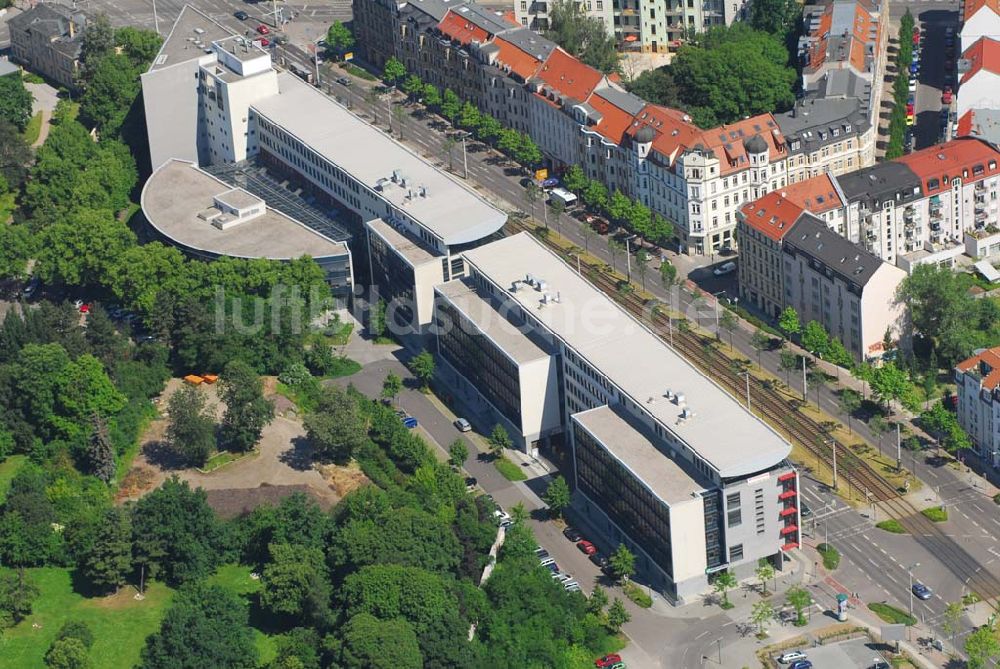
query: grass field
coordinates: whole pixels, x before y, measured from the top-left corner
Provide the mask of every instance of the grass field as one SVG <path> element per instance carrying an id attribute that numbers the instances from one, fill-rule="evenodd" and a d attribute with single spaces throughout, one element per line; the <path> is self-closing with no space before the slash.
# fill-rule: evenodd
<path id="1" fill-rule="evenodd" d="M 105 669 L 129 669 L 137 663 L 146 637 L 156 631 L 173 591 L 163 584 L 150 583 L 144 600 L 134 600 L 135 589 L 130 587 L 124 588 L 117 594 L 107 597 L 87 599 L 72 590 L 70 571 L 57 568 L 39 568 L 27 570 L 42 591 L 35 603 L 33 614 L 13 628 L 6 631 L 0 637 L 0 664 L 7 669 L 36 669 L 44 666 L 44 655 L 63 623 L 72 620 L 85 620 L 93 630 L 95 641 L 90 653 L 93 666 Z"/>
<path id="2" fill-rule="evenodd" d="M 12 480 L 21 466 L 28 459 L 23 455 L 12 455 L 2 462 L 0 462 L 0 505 L 4 502 Z"/>
<path id="3" fill-rule="evenodd" d="M 23 133 L 23 137 L 26 143 L 30 146 L 34 144 L 38 140 L 41 130 L 43 118 L 42 112 L 38 112 L 31 117 Z"/>
<path id="4" fill-rule="evenodd" d="M 254 594 L 258 592 L 261 586 L 260 581 L 250 577 L 250 568 L 246 566 L 233 564 L 227 564 L 219 568 L 216 573 L 210 578 L 208 582 L 219 585 L 239 596 L 243 597 L 250 604 Z M 274 639 L 253 627 L 255 643 L 258 651 L 260 664 L 263 665 L 273 660 L 277 653 Z"/>
<path id="5" fill-rule="evenodd" d="M 494 465 L 501 475 L 510 481 L 519 481 L 526 480 L 527 476 L 518 465 L 505 458 L 494 459 Z"/>

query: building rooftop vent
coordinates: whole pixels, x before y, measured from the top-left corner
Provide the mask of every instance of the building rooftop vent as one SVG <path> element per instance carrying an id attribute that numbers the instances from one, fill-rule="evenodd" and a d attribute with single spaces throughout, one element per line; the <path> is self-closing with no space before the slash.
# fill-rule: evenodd
<path id="1" fill-rule="evenodd" d="M 685 397 L 684 393 L 677 393 L 674 397 L 674 401 L 676 405 L 681 406 L 685 405 Z"/>
<path id="2" fill-rule="evenodd" d="M 695 412 L 689 408 L 684 408 L 679 416 L 683 420 L 691 419 L 695 416 Z"/>

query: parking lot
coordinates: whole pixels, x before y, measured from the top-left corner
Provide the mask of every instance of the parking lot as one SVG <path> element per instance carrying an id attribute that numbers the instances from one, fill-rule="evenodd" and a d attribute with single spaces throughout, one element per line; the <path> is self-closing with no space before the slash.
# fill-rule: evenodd
<path id="1" fill-rule="evenodd" d="M 888 669 L 889 665 L 879 651 L 879 646 L 865 638 L 852 640 L 804 649 L 802 649 L 806 654 L 814 669 L 872 669 L 876 667 Z"/>

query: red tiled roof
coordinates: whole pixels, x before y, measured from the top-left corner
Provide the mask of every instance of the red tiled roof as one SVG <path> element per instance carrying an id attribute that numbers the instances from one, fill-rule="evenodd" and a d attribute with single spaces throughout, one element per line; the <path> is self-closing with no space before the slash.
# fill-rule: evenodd
<path id="1" fill-rule="evenodd" d="M 925 194 L 933 194 L 947 188 L 946 180 L 955 177 L 961 178 L 965 182 L 974 181 L 1000 174 L 1000 152 L 987 143 L 975 138 L 959 138 L 900 157 L 896 161 L 907 166 L 920 178 Z M 937 184 L 933 187 L 929 182 L 937 179 Z"/>
<path id="2" fill-rule="evenodd" d="M 522 27 L 520 23 L 517 19 L 514 11 L 512 10 L 507 10 L 502 13 L 502 18 L 508 23 L 513 26 L 518 28 Z"/>
<path id="3" fill-rule="evenodd" d="M 643 128 L 648 127 L 654 132 L 652 148 L 672 164 L 679 150 L 697 143 L 702 131 L 695 126 L 688 115 L 682 111 L 675 109 L 652 104 L 647 104 L 638 115 L 634 117 L 631 124 L 626 131 L 628 135 L 634 137 L 637 132 Z"/>
<path id="4" fill-rule="evenodd" d="M 821 214 L 842 207 L 843 203 L 834 186 L 832 178 L 828 174 L 824 174 L 784 186 L 781 191 L 787 199 L 795 203 L 814 214 Z"/>
<path id="5" fill-rule="evenodd" d="M 474 41 L 485 42 L 490 36 L 487 31 L 472 23 L 464 17 L 450 10 L 437 27 L 442 33 L 464 45 L 467 45 Z"/>
<path id="6" fill-rule="evenodd" d="M 542 80 L 548 86 L 564 95 L 581 102 L 585 101 L 605 76 L 597 70 L 586 65 L 560 48 L 555 48 L 536 76 Z"/>
<path id="7" fill-rule="evenodd" d="M 497 62 L 510 68 L 512 72 L 525 80 L 535 75 L 542 63 L 539 59 L 504 39 L 497 37 L 492 42 L 499 48 Z"/>
<path id="8" fill-rule="evenodd" d="M 725 125 L 704 131 L 699 139 L 700 143 L 713 150 L 720 162 L 720 173 L 724 176 L 736 171 L 749 168 L 749 159 L 743 142 L 758 134 L 768 145 L 769 160 L 774 161 L 784 156 L 784 139 L 772 115 L 767 113 L 739 121 L 731 125 Z"/>
<path id="9" fill-rule="evenodd" d="M 974 118 L 975 110 L 969 110 L 959 118 L 957 126 L 957 137 L 966 137 L 972 135 L 973 120 Z"/>
<path id="10" fill-rule="evenodd" d="M 792 228 L 804 210 L 801 206 L 783 196 L 780 191 L 774 191 L 765 195 L 753 202 L 746 204 L 740 209 L 744 222 L 774 241 L 780 242 L 783 238 Z"/>
<path id="11" fill-rule="evenodd" d="M 994 14 L 1000 15 L 1000 0 L 966 0 L 964 8 L 963 23 L 969 21 L 978 11 L 984 7 L 990 8 Z"/>
<path id="12" fill-rule="evenodd" d="M 604 98 L 598 93 L 591 95 L 587 102 L 603 116 L 598 125 L 591 127 L 605 138 L 615 143 L 620 144 L 633 119 L 631 115 Z"/>
<path id="13" fill-rule="evenodd" d="M 978 40 L 963 53 L 962 58 L 969 61 L 970 67 L 962 77 L 961 84 L 965 84 L 982 69 L 1000 74 L 1000 42 L 983 36 Z"/>
<path id="14" fill-rule="evenodd" d="M 963 372 L 967 372 L 980 366 L 981 362 L 986 368 L 981 371 L 985 372 L 985 376 L 981 381 L 981 387 L 988 390 L 995 390 L 1000 384 L 1000 347 L 995 347 L 984 351 L 977 355 L 963 361 L 957 364 L 957 368 Z"/>

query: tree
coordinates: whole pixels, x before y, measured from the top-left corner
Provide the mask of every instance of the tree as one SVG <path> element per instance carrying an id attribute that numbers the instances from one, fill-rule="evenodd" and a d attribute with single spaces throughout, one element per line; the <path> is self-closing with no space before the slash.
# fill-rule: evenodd
<path id="1" fill-rule="evenodd" d="M 793 335 L 798 334 L 801 330 L 801 325 L 797 311 L 792 307 L 786 307 L 781 313 L 778 320 L 778 328 L 784 333 L 786 338 L 790 340 Z"/>
<path id="2" fill-rule="evenodd" d="M 728 591 L 736 586 L 737 582 L 735 576 L 727 569 L 716 574 L 713 585 L 714 590 L 722 596 L 721 606 L 725 609 L 729 609 L 733 606 L 728 597 Z"/>
<path id="3" fill-rule="evenodd" d="M 838 338 L 830 337 L 824 358 L 829 362 L 840 367 L 849 367 L 853 362 L 853 358 Z"/>
<path id="4" fill-rule="evenodd" d="M 347 669 L 420 669 L 424 664 L 417 637 L 411 624 L 401 618 L 381 620 L 367 613 L 361 613 L 350 618 L 343 630 L 343 641 L 340 647 L 340 656 L 338 665 Z"/>
<path id="5" fill-rule="evenodd" d="M 676 267 L 667 260 L 663 260 L 659 269 L 661 281 L 664 288 L 669 289 L 677 283 L 677 277 L 678 273 Z"/>
<path id="6" fill-rule="evenodd" d="M 226 365 L 220 378 L 220 397 L 226 406 L 220 431 L 221 442 L 228 448 L 237 452 L 245 452 L 254 448 L 259 441 L 263 428 L 274 418 L 274 405 L 263 396 L 263 387 L 259 377 L 246 363 L 240 360 L 233 360 Z"/>
<path id="7" fill-rule="evenodd" d="M 562 176 L 562 184 L 564 188 L 572 192 L 577 193 L 581 192 L 587 184 L 588 180 L 582 169 L 579 165 L 574 164 L 569 167 Z"/>
<path id="8" fill-rule="evenodd" d="M 768 33 L 784 42 L 789 33 L 794 30 L 802 12 L 801 6 L 794 0 L 755 0 L 750 7 L 749 25 L 754 29 Z"/>
<path id="9" fill-rule="evenodd" d="M 592 180 L 587 183 L 581 194 L 583 200 L 587 207 L 594 210 L 601 211 L 605 210 L 608 204 L 608 191 L 604 184 L 596 180 Z"/>
<path id="10" fill-rule="evenodd" d="M 678 90 L 681 106 L 688 109 L 698 127 L 709 128 L 757 114 L 788 109 L 794 101 L 795 70 L 787 66 L 788 52 L 781 40 L 766 33 L 755 31 L 742 22 L 726 27 L 714 27 L 699 35 L 679 50 L 668 69 Z"/>
<path id="11" fill-rule="evenodd" d="M 770 343 L 770 338 L 760 329 L 754 331 L 753 335 L 751 336 L 750 343 L 751 347 L 757 351 L 758 363 L 758 368 L 761 368 L 761 354 L 763 350 L 769 347 Z"/>
<path id="12" fill-rule="evenodd" d="M 431 83 L 424 84 L 423 97 L 423 101 L 426 106 L 433 109 L 438 108 L 442 103 L 441 91 Z"/>
<path id="13" fill-rule="evenodd" d="M 402 378 L 391 371 L 387 373 L 382 385 L 381 396 L 393 402 L 399 394 L 402 388 Z"/>
<path id="14" fill-rule="evenodd" d="M 117 221 L 109 210 L 77 209 L 72 216 L 68 216 L 45 228 L 40 235 L 37 271 L 38 276 L 48 283 L 61 283 L 71 286 L 100 285 L 111 277 L 128 248 L 135 244 L 135 236 L 124 223 Z"/>
<path id="15" fill-rule="evenodd" d="M 497 119 L 487 114 L 482 114 L 478 125 L 475 130 L 476 137 L 486 143 L 493 144 L 500 135 L 503 129 L 503 127 Z"/>
<path id="16" fill-rule="evenodd" d="M 414 74 L 409 74 L 402 84 L 402 89 L 407 95 L 410 100 L 415 100 L 424 92 L 424 84 L 418 75 Z"/>
<path id="17" fill-rule="evenodd" d="M 728 309 L 723 309 L 719 319 L 720 327 L 729 333 L 730 347 L 732 350 L 733 346 L 733 332 L 738 328 L 738 320 L 734 313 Z"/>
<path id="18" fill-rule="evenodd" d="M 751 622 L 758 625 L 760 636 L 766 636 L 767 632 L 767 626 L 776 614 L 773 605 L 767 600 L 761 600 L 753 604 L 750 618 Z"/>
<path id="19" fill-rule="evenodd" d="M 761 583 L 761 589 L 763 593 L 767 593 L 767 582 L 776 576 L 774 568 L 768 560 L 761 560 L 758 565 L 755 571 L 755 574 Z"/>
<path id="20" fill-rule="evenodd" d="M 103 137 L 112 137 L 118 134 L 132 105 L 140 91 L 138 73 L 126 55 L 109 55 L 101 58 L 95 64 L 87 66 L 87 77 L 89 81 L 80 100 L 80 115 L 94 124 Z"/>
<path id="21" fill-rule="evenodd" d="M 897 301 L 905 306 L 908 319 L 914 332 L 931 341 L 944 366 L 949 366 L 966 357 L 979 344 L 974 327 L 976 319 L 970 317 L 978 312 L 980 307 L 960 282 L 957 274 L 935 264 L 924 264 L 916 266 L 912 273 L 903 280 L 897 292 Z"/>
<path id="22" fill-rule="evenodd" d="M 489 447 L 491 452 L 495 458 L 502 458 L 505 450 L 512 448 L 513 444 L 507 431 L 503 426 L 498 423 L 494 427 L 488 438 Z"/>
<path id="23" fill-rule="evenodd" d="M 875 415 L 870 418 L 868 422 L 868 426 L 870 431 L 877 441 L 880 455 L 882 454 L 882 438 L 889 430 L 889 422 L 879 415 Z"/>
<path id="24" fill-rule="evenodd" d="M 341 21 L 334 21 L 329 28 L 326 37 L 327 47 L 341 53 L 349 51 L 355 45 L 355 38 L 352 32 Z M 386 67 L 388 68 L 388 62 Z"/>
<path id="25" fill-rule="evenodd" d="M 523 193 L 525 200 L 529 206 L 531 217 L 534 218 L 534 207 L 536 202 L 542 195 L 542 191 L 540 187 L 533 182 L 529 182 L 525 188 Z"/>
<path id="26" fill-rule="evenodd" d="M 435 362 L 432 354 L 425 349 L 410 359 L 408 366 L 409 369 L 419 381 L 424 389 L 427 389 L 434 376 L 435 370 Z"/>
<path id="27" fill-rule="evenodd" d="M 955 647 L 955 637 L 959 629 L 960 622 L 964 612 L 964 608 L 962 602 L 950 602 L 946 607 L 944 612 L 941 626 L 943 631 L 950 635 L 952 647 Z"/>
<path id="28" fill-rule="evenodd" d="M 896 400 L 905 400 L 910 397 L 912 390 L 907 373 L 896 366 L 894 362 L 888 362 L 880 366 L 873 368 L 868 381 L 874 396 L 885 403 L 887 408 L 891 410 L 891 401 Z"/>
<path id="29" fill-rule="evenodd" d="M 461 102 L 456 93 L 449 88 L 445 88 L 440 106 L 440 114 L 453 123 L 458 116 L 461 106 Z"/>
<path id="30" fill-rule="evenodd" d="M 67 637 L 55 640 L 46 652 L 45 659 L 46 666 L 52 669 L 88 669 L 93 666 L 89 658 L 89 649 L 79 638 Z"/>
<path id="31" fill-rule="evenodd" d="M 804 348 L 818 357 L 823 357 L 829 345 L 829 336 L 826 331 L 820 323 L 814 320 L 810 320 L 805 326 L 802 331 L 801 341 Z"/>
<path id="32" fill-rule="evenodd" d="M 458 438 L 453 441 L 448 450 L 449 456 L 449 463 L 456 468 L 462 467 L 469 456 L 469 450 L 464 439 Z"/>
<path id="33" fill-rule="evenodd" d="M 215 448 L 215 421 L 212 410 L 207 406 L 207 397 L 200 388 L 193 386 L 183 386 L 172 395 L 167 403 L 168 415 L 168 423 L 166 431 L 167 441 L 172 451 L 187 462 L 198 467 L 203 466 Z"/>
<path id="34" fill-rule="evenodd" d="M 636 270 L 639 275 L 642 288 L 645 291 L 645 278 L 648 270 L 649 254 L 645 249 L 640 248 L 636 254 Z"/>
<path id="35" fill-rule="evenodd" d="M 786 385 L 790 385 L 790 373 L 799 367 L 799 356 L 789 351 L 782 350 L 779 354 L 779 368 L 786 373 Z"/>
<path id="36" fill-rule="evenodd" d="M 560 218 L 564 212 L 566 207 L 564 201 L 557 199 L 553 199 L 549 205 L 553 213 L 554 219 L 558 228 Z"/>
<path id="37" fill-rule="evenodd" d="M 91 17 L 87 22 L 82 39 L 80 57 L 86 68 L 91 67 L 104 58 L 112 54 L 115 46 L 115 32 L 106 13 L 101 12 Z"/>
<path id="38" fill-rule="evenodd" d="M 41 592 L 35 582 L 24 569 L 15 570 L 10 570 L 0 573 L 0 629 L 13 626 L 31 614 L 34 602 Z"/>
<path id="39" fill-rule="evenodd" d="M 558 0 L 549 7 L 549 29 L 545 35 L 551 39 L 572 55 L 578 58 L 584 63 L 607 74 L 619 71 L 619 60 L 613 36 L 609 34 L 602 19 L 589 16 L 580 4 L 569 0 Z"/>
<path id="40" fill-rule="evenodd" d="M 20 131 L 16 126 L 0 118 L 0 176 L 12 192 L 20 187 L 28 172 L 28 165 L 33 161 L 33 154 Z M 0 243 L 0 249 L 4 248 L 5 244 Z M 0 265 L 0 272 L 2 272 L 2 265 Z"/>
<path id="41" fill-rule="evenodd" d="M 527 133 L 520 133 L 514 152 L 514 157 L 518 162 L 527 167 L 533 167 L 542 161 L 542 154 L 539 148 Z"/>
<path id="42" fill-rule="evenodd" d="M 852 422 L 852 417 L 855 411 L 859 409 L 861 405 L 861 397 L 859 393 L 851 389 L 842 389 L 838 396 L 838 405 L 840 410 L 847 418 L 849 429 L 849 433 L 853 433 Z"/>
<path id="43" fill-rule="evenodd" d="M 621 600 L 616 597 L 609 608 L 607 614 L 607 623 L 610 630 L 615 634 L 619 633 L 622 627 L 631 620 L 631 617 Z"/>
<path id="44" fill-rule="evenodd" d="M 481 115 L 478 109 L 471 102 L 467 101 L 460 108 L 458 116 L 458 124 L 462 127 L 473 132 L 481 123 Z"/>
<path id="45" fill-rule="evenodd" d="M 288 619 L 295 623 L 310 626 L 321 626 L 327 623 L 330 617 L 329 602 L 331 595 L 331 588 L 325 573 L 324 556 L 320 548 L 285 544 L 270 544 L 269 549 L 270 559 L 261 575 L 260 603 L 266 612 L 275 617 Z"/>
<path id="46" fill-rule="evenodd" d="M 624 246 L 613 237 L 609 236 L 607 240 L 607 245 L 612 264 L 612 270 L 616 271 L 616 255 L 624 250 Z"/>
<path id="47" fill-rule="evenodd" d="M 155 31 L 138 29 L 128 25 L 115 31 L 115 40 L 136 69 L 140 71 L 145 71 L 155 58 L 162 45 L 162 39 Z"/>
<path id="48" fill-rule="evenodd" d="M 248 609 L 241 599 L 223 587 L 215 585 L 195 584 L 177 593 L 164 617 L 158 632 L 148 637 L 141 654 L 140 669 L 166 669 L 212 667 L 225 667 L 229 669 L 256 669 L 258 658 L 253 635 L 248 623 Z"/>
<path id="49" fill-rule="evenodd" d="M 322 391 L 316 411 L 306 415 L 304 421 L 307 437 L 312 445 L 317 458 L 343 464 L 348 462 L 367 439 L 365 419 L 360 412 L 357 403 L 342 389 L 336 386 L 326 386 Z"/>
<path id="50" fill-rule="evenodd" d="M 218 530 L 215 515 L 207 503 L 206 493 L 202 489 L 192 490 L 187 482 L 182 482 L 175 476 L 166 480 L 161 487 L 140 499 L 132 509 L 132 520 L 135 561 L 144 568 L 146 577 L 153 578 L 162 577 L 167 583 L 178 584 L 204 577 L 214 569 L 219 557 L 217 548 Z"/>
<path id="51" fill-rule="evenodd" d="M 402 62 L 393 56 L 387 60 L 383 69 L 383 79 L 387 85 L 394 85 L 407 74 L 406 69 Z"/>
<path id="52" fill-rule="evenodd" d="M 105 511 L 96 527 L 92 542 L 86 552 L 80 556 L 78 567 L 82 575 L 99 591 L 106 592 L 117 591 L 125 582 L 132 569 L 132 528 L 131 519 L 126 510 L 120 507 L 111 507 Z"/>
<path id="53" fill-rule="evenodd" d="M 587 603 L 588 611 L 598 616 L 602 615 L 609 602 L 609 598 L 606 591 L 599 584 L 595 584 Z"/>
<path id="54" fill-rule="evenodd" d="M 609 564 L 616 580 L 622 582 L 631 577 L 635 569 L 635 555 L 623 544 L 619 544 L 615 551 L 611 555 L 609 559 Z"/>
<path id="55" fill-rule="evenodd" d="M 609 199 L 607 206 L 607 213 L 610 218 L 617 223 L 621 223 L 625 221 L 632 202 L 621 191 L 616 189 Z"/>
<path id="56" fill-rule="evenodd" d="M 92 419 L 93 425 L 87 449 L 87 468 L 89 472 L 105 483 L 109 484 L 114 480 L 116 468 L 115 451 L 108 429 L 107 420 L 96 414 Z"/>
<path id="57" fill-rule="evenodd" d="M 1000 642 L 997 638 L 994 629 L 985 624 L 967 636 L 964 647 L 968 660 L 968 669 L 985 669 L 991 661 L 995 660 L 1000 653 Z"/>
<path id="58" fill-rule="evenodd" d="M 569 507 L 571 503 L 571 495 L 569 487 L 565 480 L 562 476 L 556 476 L 549 484 L 542 498 L 548 506 L 551 512 L 561 517 L 565 509 Z"/>
<path id="59" fill-rule="evenodd" d="M 787 602 L 792 605 L 796 612 L 796 617 L 795 626 L 803 626 L 807 623 L 804 613 L 805 609 L 813 602 L 811 596 L 805 589 L 800 586 L 794 586 L 787 591 L 786 596 Z"/>
<path id="60" fill-rule="evenodd" d="M 32 114 L 33 95 L 25 88 L 22 77 L 16 73 L 0 77 L 0 119 L 9 123 L 16 127 L 19 131 L 23 132 Z"/>

